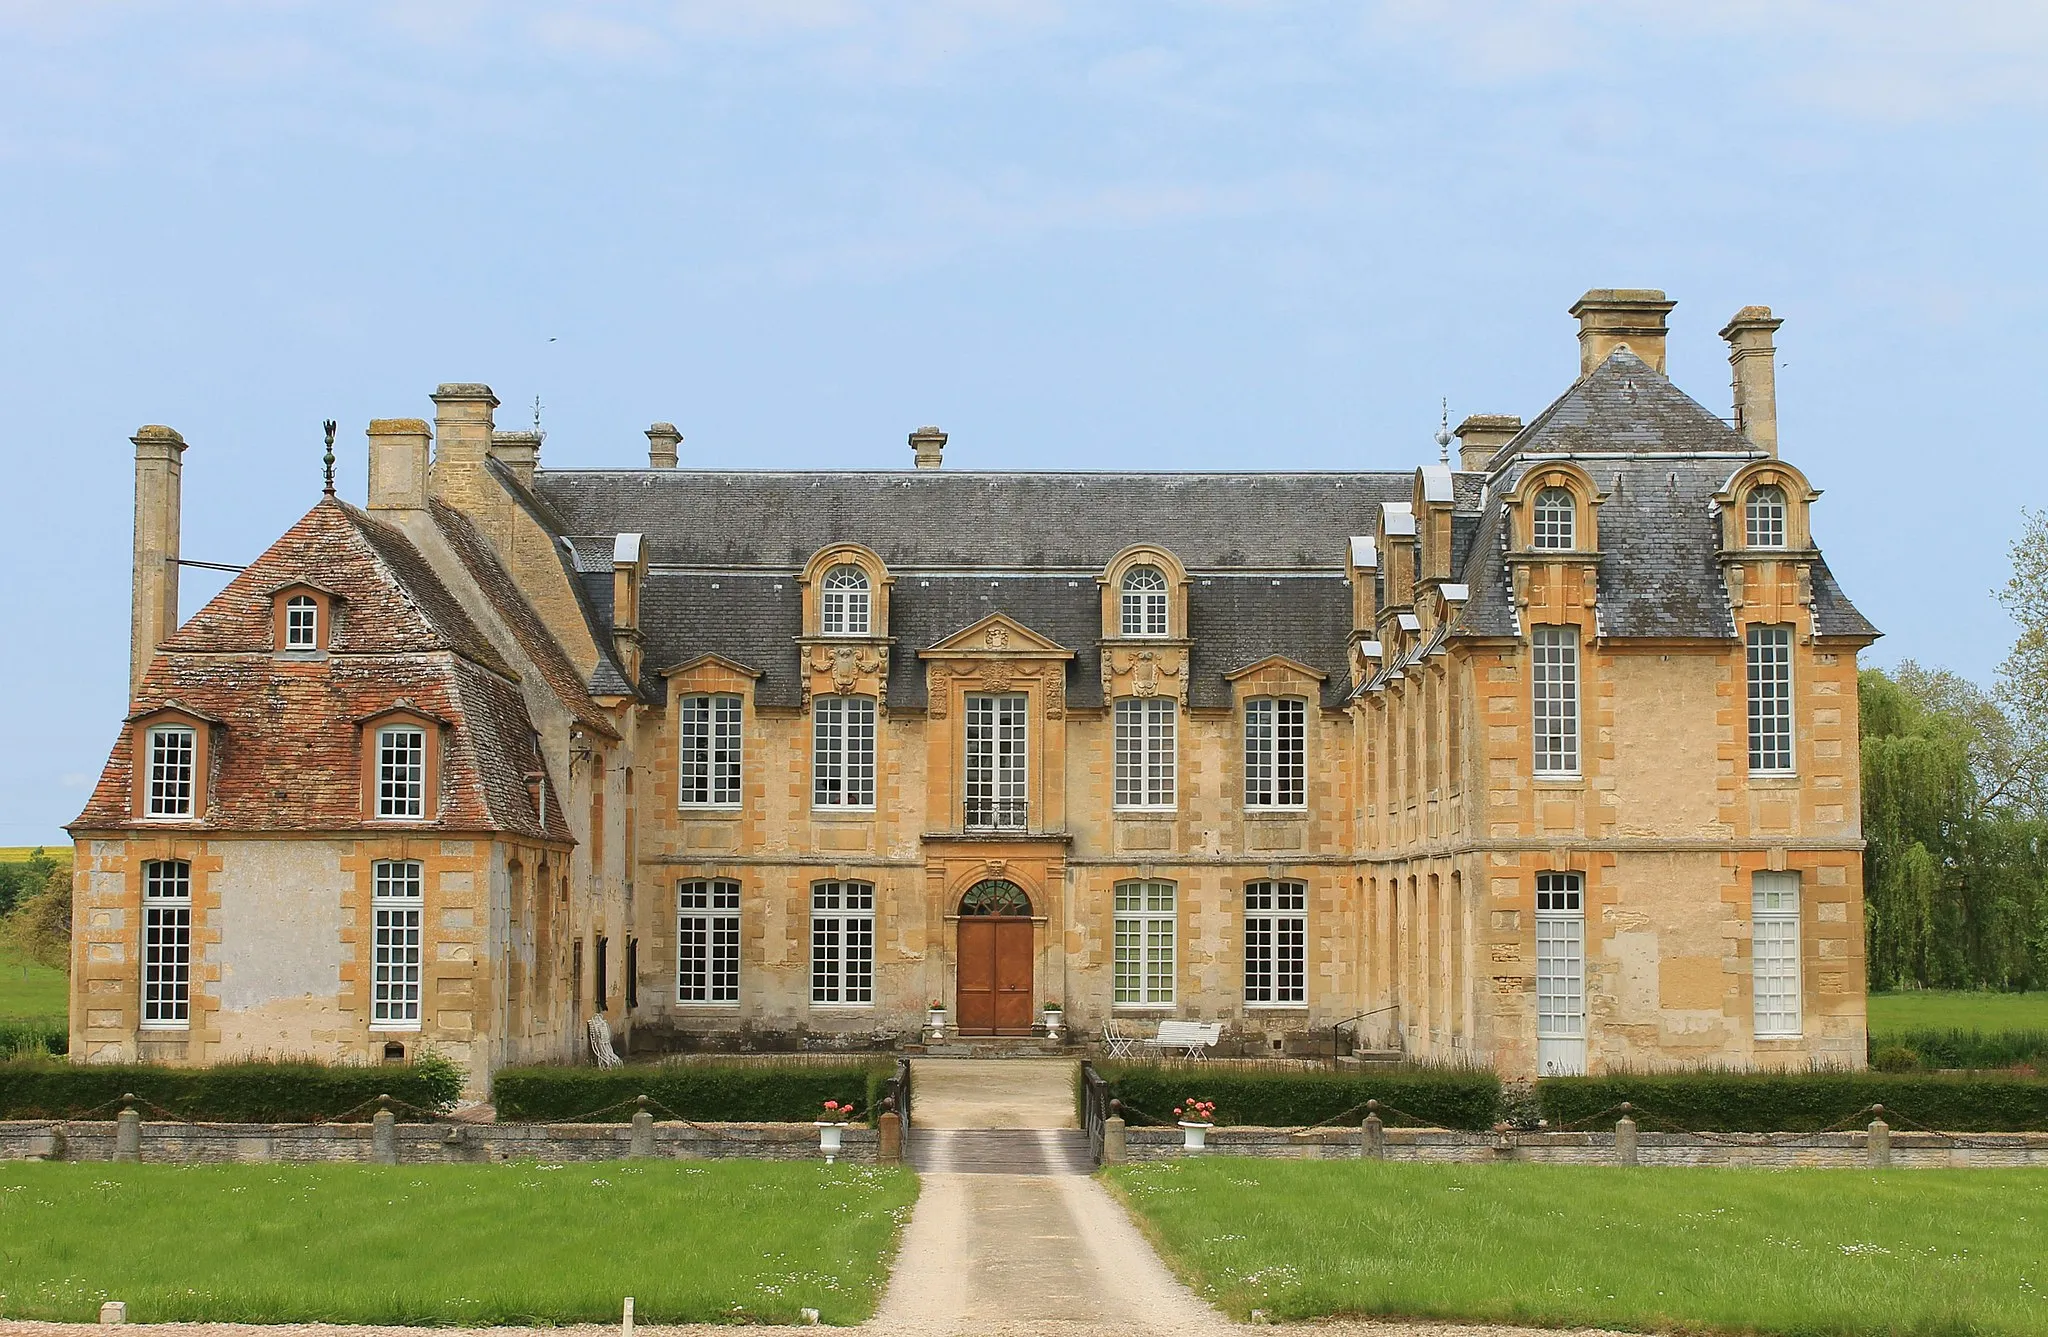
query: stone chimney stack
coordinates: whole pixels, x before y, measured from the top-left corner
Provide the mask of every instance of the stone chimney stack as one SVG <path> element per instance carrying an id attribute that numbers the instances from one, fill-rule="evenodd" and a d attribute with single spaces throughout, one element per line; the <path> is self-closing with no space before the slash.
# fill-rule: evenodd
<path id="1" fill-rule="evenodd" d="M 1784 322 L 1773 317 L 1769 306 L 1746 306 L 1736 313 L 1719 334 L 1730 346 L 1735 427 L 1759 449 L 1772 456 L 1778 455 L 1778 436 L 1775 407 L 1774 333 Z"/>
<path id="2" fill-rule="evenodd" d="M 427 504 L 431 429 L 423 419 L 373 419 L 368 426 L 368 508 L 373 511 L 424 511 Z"/>
<path id="3" fill-rule="evenodd" d="M 478 510 L 485 496 L 480 474 L 491 451 L 494 410 L 500 403 L 488 385 L 456 383 L 440 385 L 432 397 L 436 406 L 435 433 L 438 444 L 430 475 L 431 495 L 466 511 Z"/>
<path id="4" fill-rule="evenodd" d="M 942 467 L 942 453 L 948 439 L 948 434 L 934 426 L 924 426 L 911 433 L 908 440 L 915 453 L 915 466 L 919 469 L 938 469 Z"/>
<path id="5" fill-rule="evenodd" d="M 1616 348 L 1624 346 L 1659 373 L 1666 373 L 1667 316 L 1675 304 L 1659 289 L 1596 289 L 1587 291 L 1569 310 L 1580 322 L 1581 378 L 1600 366 Z"/>
<path id="6" fill-rule="evenodd" d="M 135 449 L 135 489 L 131 648 L 131 699 L 147 670 L 157 647 L 176 629 L 178 622 L 182 454 L 187 446 L 179 432 L 163 425 L 144 425 L 131 439 Z"/>
<path id="7" fill-rule="evenodd" d="M 522 484 L 530 488 L 545 435 L 539 431 L 527 430 L 508 431 L 494 430 L 491 436 L 491 454 L 507 466 L 519 479 Z"/>
<path id="8" fill-rule="evenodd" d="M 649 444 L 649 467 L 653 469 L 674 469 L 678 466 L 679 451 L 682 435 L 673 424 L 665 422 L 655 422 L 645 431 Z"/>
<path id="9" fill-rule="evenodd" d="M 1483 472 L 1499 449 L 1520 433 L 1524 425 L 1517 415 L 1469 415 L 1454 431 L 1459 440 L 1460 470 L 1468 472 Z"/>

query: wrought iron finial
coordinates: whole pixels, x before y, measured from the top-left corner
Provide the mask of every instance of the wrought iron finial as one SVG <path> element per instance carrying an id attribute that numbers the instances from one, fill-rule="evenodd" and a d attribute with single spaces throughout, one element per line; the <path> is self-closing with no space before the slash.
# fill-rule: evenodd
<path id="1" fill-rule="evenodd" d="M 324 420 L 325 453 L 323 457 L 324 473 L 324 496 L 335 496 L 335 469 L 336 457 L 334 451 L 334 444 L 337 427 L 336 420 Z"/>
<path id="2" fill-rule="evenodd" d="M 1447 397 L 1442 400 L 1440 427 L 1435 435 L 1435 439 L 1440 448 L 1440 462 L 1449 465 L 1449 444 L 1452 439 L 1452 434 L 1448 425 Z"/>

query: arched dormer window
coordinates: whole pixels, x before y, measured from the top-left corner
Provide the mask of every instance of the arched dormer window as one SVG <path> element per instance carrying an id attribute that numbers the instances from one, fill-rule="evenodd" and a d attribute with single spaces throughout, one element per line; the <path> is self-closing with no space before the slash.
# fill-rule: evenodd
<path id="1" fill-rule="evenodd" d="M 1120 621 L 1122 635 L 1131 637 L 1148 636 L 1165 637 L 1168 633 L 1168 583 L 1158 567 L 1140 564 L 1127 571 L 1121 584 Z"/>
<path id="2" fill-rule="evenodd" d="M 319 606 L 315 599 L 307 595 L 295 595 L 286 600 L 284 648 L 292 650 L 312 650 L 319 648 Z"/>
<path id="3" fill-rule="evenodd" d="M 1745 545 L 1754 548 L 1782 548 L 1787 546 L 1787 501 L 1784 489 L 1776 484 L 1762 484 L 1750 490 L 1745 507 Z"/>
<path id="4" fill-rule="evenodd" d="M 1549 550 L 1572 550 L 1576 545 L 1576 504 L 1572 493 L 1564 487 L 1550 486 L 1540 490 L 1535 499 L 1532 517 L 1533 548 Z"/>
<path id="5" fill-rule="evenodd" d="M 830 636 L 867 636 L 870 631 L 870 585 L 866 573 L 859 567 L 850 563 L 836 566 L 827 572 L 821 587 L 820 620 L 821 633 Z"/>

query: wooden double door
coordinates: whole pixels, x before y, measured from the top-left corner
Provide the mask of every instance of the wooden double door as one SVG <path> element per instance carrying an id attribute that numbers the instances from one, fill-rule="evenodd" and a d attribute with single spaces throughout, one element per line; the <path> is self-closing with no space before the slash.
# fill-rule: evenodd
<path id="1" fill-rule="evenodd" d="M 1034 925 L 1030 918 L 974 915 L 958 919 L 957 994 L 957 1031 L 964 1035 L 1030 1035 L 1033 1028 Z"/>

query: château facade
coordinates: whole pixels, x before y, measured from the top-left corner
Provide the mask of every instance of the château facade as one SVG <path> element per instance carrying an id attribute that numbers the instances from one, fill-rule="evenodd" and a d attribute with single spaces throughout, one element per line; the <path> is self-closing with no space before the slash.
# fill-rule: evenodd
<path id="1" fill-rule="evenodd" d="M 86 1062 L 294 1053 L 373 1062 L 434 1048 L 467 1064 L 479 1086 L 504 1063 L 578 1056 L 589 1017 L 602 1014 L 631 1051 L 914 1043 L 934 1002 L 963 1035 L 1030 1035 L 1050 1002 L 1080 1036 L 1177 1017 L 1223 1021 L 1229 1051 L 1328 1054 L 1332 1039 L 1519 1075 L 1669 1065 L 1860 1066 L 1865 1042 L 1856 654 L 1878 635 L 1844 595 L 1811 537 L 1815 488 L 1777 449 L 1771 312 L 1747 307 L 1729 322 L 1734 425 L 1687 397 L 1665 375 L 1667 299 L 1655 290 L 1592 290 L 1578 302 L 1580 377 L 1535 418 L 1467 417 L 1441 463 L 1363 472 L 967 472 L 942 468 L 945 434 L 921 428 L 910 470 L 786 472 L 682 467 L 676 429 L 652 426 L 646 469 L 544 470 L 537 433 L 497 431 L 487 386 L 442 385 L 433 419 L 372 422 L 366 508 L 328 496 L 186 624 L 175 626 L 182 439 L 165 427 L 138 432 L 133 701 L 97 790 L 78 822 L 71 1052 Z"/>

